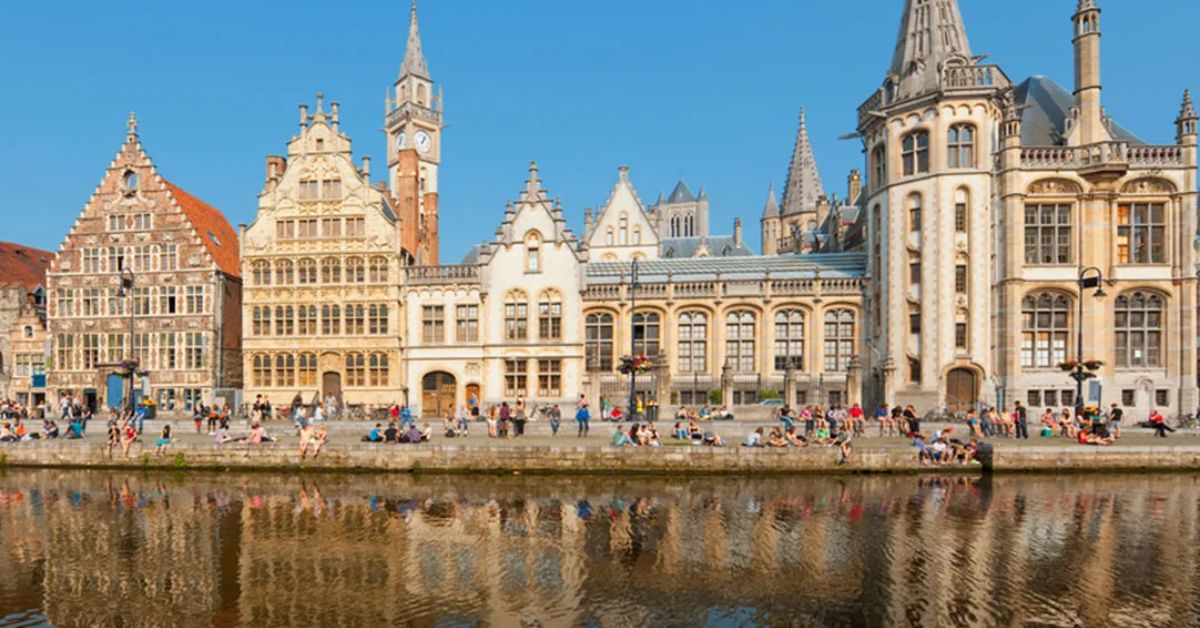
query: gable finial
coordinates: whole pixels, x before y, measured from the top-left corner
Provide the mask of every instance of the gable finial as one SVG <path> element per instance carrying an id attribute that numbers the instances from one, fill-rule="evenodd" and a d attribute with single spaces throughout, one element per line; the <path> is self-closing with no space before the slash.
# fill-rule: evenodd
<path id="1" fill-rule="evenodd" d="M 136 118 L 135 112 L 131 111 L 127 122 L 127 134 L 130 139 L 136 138 L 138 133 L 138 122 Z"/>

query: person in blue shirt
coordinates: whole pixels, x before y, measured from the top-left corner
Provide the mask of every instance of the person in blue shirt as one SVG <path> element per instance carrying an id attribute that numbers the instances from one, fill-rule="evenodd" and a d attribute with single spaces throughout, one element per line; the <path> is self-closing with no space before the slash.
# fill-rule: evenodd
<path id="1" fill-rule="evenodd" d="M 616 447 L 621 447 L 634 444 L 620 424 L 618 424 L 612 437 L 612 445 Z"/>
<path id="2" fill-rule="evenodd" d="M 575 417 L 578 425 L 578 430 L 577 437 L 582 438 L 587 436 L 589 432 L 590 422 L 590 412 L 586 403 L 580 403 L 577 409 Z"/>
<path id="3" fill-rule="evenodd" d="M 411 411 L 406 404 L 400 411 L 401 425 L 402 430 L 406 424 L 415 427 L 415 423 L 413 420 L 413 416 Z"/>
<path id="4" fill-rule="evenodd" d="M 383 442 L 382 428 L 381 424 L 377 423 L 367 436 L 363 437 L 363 441 L 366 442 L 376 443 Z"/>
<path id="5" fill-rule="evenodd" d="M 144 405 L 139 405 L 134 416 L 134 421 L 137 427 L 137 432 L 139 435 L 143 433 L 144 426 L 144 422 L 146 418 L 147 410 Z"/>

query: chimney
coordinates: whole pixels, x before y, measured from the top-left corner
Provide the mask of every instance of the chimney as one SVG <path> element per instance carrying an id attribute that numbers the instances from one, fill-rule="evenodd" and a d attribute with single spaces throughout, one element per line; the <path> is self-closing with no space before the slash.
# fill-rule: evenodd
<path id="1" fill-rule="evenodd" d="M 308 120 L 308 111 L 307 104 L 302 104 L 299 106 L 300 112 L 300 125 L 301 133 L 306 128 Z"/>
<path id="2" fill-rule="evenodd" d="M 339 104 L 336 100 L 331 103 L 331 122 L 332 128 L 336 133 L 339 129 Z"/>
<path id="3" fill-rule="evenodd" d="M 856 169 L 851 169 L 848 179 L 848 191 L 847 202 L 852 205 L 857 205 L 862 191 L 862 180 L 860 172 Z"/>
<path id="4" fill-rule="evenodd" d="M 361 172 L 364 179 L 369 183 L 371 171 L 371 160 L 370 156 L 364 155 L 362 158 L 362 163 Z"/>
<path id="5" fill-rule="evenodd" d="M 739 216 L 734 219 L 734 234 L 733 234 L 735 246 L 741 246 L 743 243 L 743 229 L 742 220 Z"/>
<path id="6" fill-rule="evenodd" d="M 817 220 L 818 225 L 823 221 L 829 210 L 830 206 L 830 198 L 822 193 L 817 200 Z"/>

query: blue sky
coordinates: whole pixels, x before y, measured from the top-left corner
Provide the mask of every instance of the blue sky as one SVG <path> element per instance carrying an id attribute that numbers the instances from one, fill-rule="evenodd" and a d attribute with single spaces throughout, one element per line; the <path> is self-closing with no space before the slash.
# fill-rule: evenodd
<path id="1" fill-rule="evenodd" d="M 580 227 L 584 207 L 602 205 L 623 163 L 646 203 L 682 178 L 710 192 L 713 233 L 730 233 L 734 216 L 744 216 L 748 241 L 758 248 L 758 220 L 769 183 L 782 184 L 795 135 L 798 109 L 804 105 L 826 189 L 842 193 L 849 168 L 862 166 L 859 145 L 836 137 L 854 130 L 854 109 L 882 82 L 894 45 L 902 0 L 821 3 L 795 0 L 611 0 L 588 2 L 553 0 L 422 0 L 421 31 L 431 73 L 445 87 L 446 111 L 441 188 L 442 262 L 455 262 L 470 244 L 488 237 L 536 158 L 549 191 L 562 198 L 573 226 Z M 121 143 L 129 110 L 138 111 L 143 142 L 164 176 L 223 210 L 234 225 L 252 220 L 263 181 L 265 155 L 280 153 L 297 127 L 298 105 L 321 91 L 341 103 L 343 128 L 355 141 L 356 156 L 371 154 L 380 177 L 384 157 L 383 99 L 403 59 L 408 2 L 127 1 L 3 2 L 0 21 L 9 26 L 0 44 L 9 122 L 1 161 L 0 212 L 7 218 L 0 239 L 56 250 Z M 1151 143 L 1170 143 L 1183 88 L 1199 86 L 1193 25 L 1200 19 L 1200 4 L 1193 0 L 1103 1 L 1105 104 L 1110 114 Z M 960 0 L 973 50 L 1002 65 L 1013 80 L 1045 74 L 1069 88 L 1072 80 L 1071 23 L 1075 0 Z"/>

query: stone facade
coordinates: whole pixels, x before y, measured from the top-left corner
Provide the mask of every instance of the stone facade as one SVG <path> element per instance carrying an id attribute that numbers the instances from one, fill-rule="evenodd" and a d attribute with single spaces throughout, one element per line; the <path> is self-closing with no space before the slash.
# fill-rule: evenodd
<path id="1" fill-rule="evenodd" d="M 68 392 L 99 408 L 120 406 L 124 393 L 120 381 L 109 381 L 115 365 L 130 358 L 130 331 L 133 327 L 134 356 L 149 373 L 138 390 L 148 387 L 161 411 L 188 410 L 199 401 L 212 401 L 215 392 L 241 388 L 241 289 L 237 236 L 220 212 L 163 178 L 144 151 L 131 114 L 127 138 L 62 245 L 47 276 L 48 318 L 52 363 L 48 386 L 52 404 L 55 396 Z"/>
<path id="2" fill-rule="evenodd" d="M 12 243 L 0 242 L 0 398 L 28 403 L 44 396 L 44 382 L 46 350 L 45 341 L 45 297 L 46 273 L 53 257 L 52 253 Z M 37 389 L 31 377 L 34 373 L 40 375 Z"/>
<path id="3" fill-rule="evenodd" d="M 45 303 L 37 296 L 30 294 L 10 327 L 6 355 L 10 356 L 7 366 L 9 375 L 2 396 L 35 408 L 46 400 L 46 371 L 48 356 L 48 348 L 46 330 L 47 325 Z"/>

